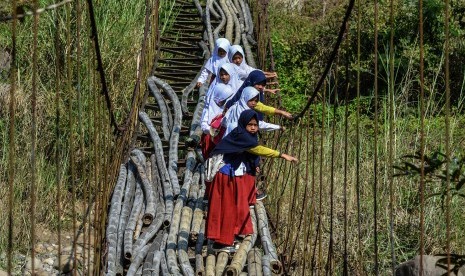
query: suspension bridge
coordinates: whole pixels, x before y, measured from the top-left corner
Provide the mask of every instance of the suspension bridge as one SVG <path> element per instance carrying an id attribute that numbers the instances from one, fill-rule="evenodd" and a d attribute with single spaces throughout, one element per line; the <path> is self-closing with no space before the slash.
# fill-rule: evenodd
<path id="1" fill-rule="evenodd" d="M 1 69 L 8 73 L 0 84 L 2 101 L 2 185 L 2 226 L 1 230 L 2 264 L 8 274 L 62 273 L 77 275 L 324 275 L 463 275 L 465 233 L 454 231 L 455 222 L 464 219 L 463 214 L 452 216 L 462 202 L 452 195 L 463 195 L 460 184 L 465 182 L 461 165 L 453 167 L 451 147 L 463 145 L 463 137 L 454 137 L 450 128 L 461 121 L 450 112 L 447 44 L 445 58 L 445 75 L 444 154 L 427 155 L 429 133 L 425 119 L 426 110 L 423 79 L 422 12 L 419 17 L 420 78 L 415 153 L 397 152 L 396 138 L 402 131 L 395 126 L 394 49 L 393 38 L 389 49 L 389 91 L 384 99 L 378 93 L 378 58 L 373 59 L 374 101 L 373 123 L 367 125 L 361 116 L 360 71 L 356 75 L 356 125 L 349 125 L 349 82 L 347 76 L 338 75 L 340 48 L 350 47 L 348 40 L 356 41 L 356 51 L 360 57 L 361 2 L 348 1 L 333 45 L 328 50 L 328 57 L 305 106 L 285 132 L 261 137 L 266 144 L 297 156 L 301 162 L 296 166 L 273 160 L 265 160 L 259 182 L 268 191 L 268 198 L 250 210 L 255 233 L 245 238 L 234 254 L 211 251 L 205 236 L 205 167 L 198 149 L 188 143 L 188 138 L 200 136 L 200 122 L 207 85 L 195 88 L 202 66 L 212 53 L 215 39 L 222 37 L 244 46 L 248 65 L 268 71 L 276 71 L 266 1 L 222 0 L 218 1 L 178 0 L 172 2 L 171 14 L 162 13 L 163 2 L 147 0 L 138 9 L 143 26 L 135 52 L 135 62 L 129 71 L 110 70 L 103 55 L 104 51 L 117 51 L 117 44 L 105 49 L 105 31 L 98 28 L 97 2 L 67 0 L 41 8 L 36 0 L 28 10 L 12 0 L 11 14 L 1 15 L 0 24 L 7 29 L 11 40 L 2 55 Z M 53 270 L 46 271 L 42 264 L 33 261 L 47 255 L 39 250 L 45 229 L 52 232 L 54 247 L 47 256 L 54 255 Z M 399 182 L 395 175 L 415 175 L 418 179 L 407 183 L 415 191 L 410 203 L 396 200 Z M 445 189 L 428 187 L 432 176 L 428 172 L 442 170 Z M 118 99 L 114 94 L 118 77 L 130 73 L 131 79 Z M 376 1 L 374 15 L 374 57 L 378 56 L 378 5 Z M 16 255 L 25 248 L 29 259 L 27 266 Z M 281 105 L 280 93 L 267 99 L 271 105 Z M 442 194 L 442 200 L 430 200 L 428 194 Z M 348 29 L 349 23 L 359 27 L 354 35 Z M 31 28 L 27 38 L 23 34 L 24 28 Z M 354 172 L 347 169 L 351 163 L 356 165 Z M 413 241 L 404 239 L 403 235 L 416 237 Z M 444 14 L 447 20 L 448 6 L 446 2 Z M 269 82 L 279 85 L 277 77 Z M 403 225 L 402 215 L 410 222 Z M 318 111 L 316 102 L 324 103 Z M 344 135 L 337 137 L 337 127 Z M 409 212 L 401 212 L 406 204 Z"/>

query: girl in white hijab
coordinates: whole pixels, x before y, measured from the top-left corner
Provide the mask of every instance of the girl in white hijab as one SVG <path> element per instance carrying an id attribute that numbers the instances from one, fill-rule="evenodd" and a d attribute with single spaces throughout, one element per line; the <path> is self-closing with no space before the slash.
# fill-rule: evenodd
<path id="1" fill-rule="evenodd" d="M 207 134 L 210 130 L 210 124 L 212 119 L 223 112 L 224 105 L 227 99 L 231 97 L 234 93 L 230 86 L 223 83 L 218 83 L 213 90 L 211 101 L 208 107 L 203 110 L 201 121 L 201 126 L 203 133 Z"/>
<path id="2" fill-rule="evenodd" d="M 224 137 L 230 133 L 233 129 L 237 127 L 238 120 L 241 113 L 245 110 L 249 109 L 253 109 L 259 112 L 263 113 L 267 115 L 280 115 L 292 120 L 292 116 L 290 113 L 265 105 L 258 100 L 259 96 L 259 91 L 253 87 L 246 87 L 242 92 L 240 100 L 230 107 L 223 118 L 222 125 L 227 128 L 223 136 Z M 278 125 L 265 122 L 261 120 L 259 122 L 259 129 L 266 131 L 284 129 Z"/>
<path id="3" fill-rule="evenodd" d="M 216 73 L 223 63 L 228 63 L 228 54 L 230 43 L 226 38 L 220 38 L 215 41 L 215 47 L 212 55 L 205 64 L 200 76 L 197 81 L 197 87 L 200 87 L 207 79 L 209 74 L 216 74 Z"/>
<path id="4" fill-rule="evenodd" d="M 248 65 L 245 58 L 245 54 L 242 47 L 239 45 L 232 45 L 229 50 L 228 52 L 228 56 L 229 62 L 235 64 L 240 78 L 243 81 L 248 77 L 249 73 L 257 69 Z M 266 78 L 273 78 L 278 76 L 275 72 L 264 72 Z"/>

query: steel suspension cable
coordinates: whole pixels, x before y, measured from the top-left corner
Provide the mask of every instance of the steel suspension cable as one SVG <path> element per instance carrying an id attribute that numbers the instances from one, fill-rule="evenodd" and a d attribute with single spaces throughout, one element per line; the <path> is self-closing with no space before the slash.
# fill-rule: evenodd
<path id="1" fill-rule="evenodd" d="M 315 116 L 312 116 L 313 120 L 312 123 L 312 152 L 311 156 L 312 168 L 312 174 L 311 187 L 310 202 L 307 201 L 304 206 L 304 210 L 306 210 L 307 216 L 304 217 L 305 221 L 304 226 L 305 231 L 304 236 L 304 247 L 303 252 L 304 260 L 303 264 L 302 275 L 305 275 L 306 266 L 309 261 L 310 254 L 308 254 L 310 244 L 309 241 L 310 235 L 312 231 L 313 219 L 313 211 L 315 175 L 314 172 L 314 164 L 315 136 Z M 310 155 L 309 147 L 310 135 L 310 112 L 307 120 L 306 131 L 306 155 L 305 178 L 307 183 L 305 187 L 304 193 L 304 197 L 306 197 L 308 190 L 308 185 L 310 173 L 309 164 L 308 160 Z"/>
<path id="2" fill-rule="evenodd" d="M 302 223 L 304 219 L 304 215 L 306 210 L 305 206 L 307 205 L 308 201 L 307 196 L 308 180 L 306 179 L 306 183 L 304 189 L 303 206 L 300 210 L 300 215 L 298 219 L 298 223 L 296 228 L 293 234 L 295 235 L 291 245 L 291 253 L 289 259 L 292 260 L 294 255 L 294 251 L 299 237 L 298 233 L 302 232 L 301 231 Z M 295 187 L 293 187 L 294 191 L 293 201 L 291 210 L 298 210 L 297 202 L 297 198 L 299 195 L 300 167 L 297 167 L 295 174 L 296 174 L 295 181 Z M 305 132 L 301 130 L 299 139 L 298 160 L 302 163 L 302 149 L 303 133 Z M 308 142 L 308 135 L 305 137 Z M 308 170 L 306 170 L 306 175 L 308 175 Z M 307 141 L 307 150 L 308 148 L 308 143 Z M 307 158 L 308 155 L 304 157 Z"/>
<path id="3" fill-rule="evenodd" d="M 361 0 L 357 0 L 357 83 L 356 120 L 356 184 L 356 193 L 357 215 L 357 228 L 358 234 L 357 238 L 358 242 L 358 255 L 357 253 L 358 264 L 363 271 L 362 243 L 361 242 L 361 224 L 360 201 L 360 193 L 361 195 L 360 186 L 360 115 L 361 111 L 360 98 L 360 81 L 361 83 L 360 73 L 361 61 L 360 63 L 361 51 L 361 3 L 360 5 Z"/>
<path id="4" fill-rule="evenodd" d="M 84 144 L 84 134 L 82 112 L 83 114 L 82 97 L 82 91 L 81 68 L 81 57 L 82 53 L 81 42 L 81 31 L 82 27 L 81 8 L 81 0 L 75 0 L 76 20 L 76 30 L 75 34 L 76 38 L 76 83 L 78 111 L 78 124 L 79 140 L 78 142 L 80 151 L 83 155 L 85 151 Z M 85 184 L 83 184 L 83 203 L 82 214 L 84 214 L 82 224 L 78 234 L 82 233 L 83 237 L 83 245 L 89 244 L 90 245 L 90 241 L 87 240 L 88 237 L 86 229 L 87 222 L 88 218 L 87 211 L 87 204 L 86 200 L 88 196 L 89 192 Z M 87 262 L 87 253 L 84 245 L 82 260 L 83 260 L 83 270 L 84 274 L 90 273 L 85 269 L 89 267 L 89 262 Z M 81 177 L 84 183 L 88 183 L 87 181 L 88 177 Z M 80 171 L 85 172 L 88 170 L 84 168 Z M 74 238 L 77 239 L 77 236 Z M 90 246 L 86 247 L 90 248 Z"/>
<path id="5" fill-rule="evenodd" d="M 373 198 L 373 209 L 374 229 L 373 227 L 374 235 L 374 274 L 377 275 L 379 274 L 378 261 L 378 237 L 377 214 L 377 201 L 378 167 L 378 0 L 375 0 L 374 7 L 375 11 L 374 26 L 374 87 L 374 104 L 375 108 L 374 125 L 374 165 Z"/>
<path id="6" fill-rule="evenodd" d="M 424 220 L 425 204 L 424 200 L 425 186 L 424 173 L 425 147 L 424 118 L 425 114 L 424 97 L 424 44 L 423 21 L 423 0 L 419 0 L 419 14 L 420 50 L 420 104 L 420 156 L 421 160 L 420 177 L 420 258 L 419 275 L 422 276 L 423 274 L 423 268 L 424 242 Z"/>
<path id="7" fill-rule="evenodd" d="M 395 92 L 394 85 L 394 28 L 395 24 L 394 19 L 394 1 L 390 0 L 390 35 L 389 58 L 389 138 L 388 161 L 389 194 L 389 223 L 390 227 L 389 230 L 391 257 L 391 265 L 392 275 L 395 275 L 395 270 L 396 260 L 394 248 L 394 194 L 393 161 L 394 149 L 393 147 L 395 142 L 394 137 L 394 99 L 395 101 L 394 92 Z"/>
<path id="8" fill-rule="evenodd" d="M 38 14 L 35 13 L 33 17 L 33 28 L 32 63 L 32 89 L 31 100 L 32 118 L 31 129 L 31 173 L 30 210 L 31 218 L 30 216 L 31 227 L 30 231 L 31 239 L 31 246 L 30 250 L 31 254 L 31 269 L 32 273 L 35 273 L 35 234 L 36 198 L 37 176 L 36 172 L 37 168 L 36 164 L 37 136 L 37 78 L 38 62 L 37 58 L 38 28 L 39 23 L 38 20 Z M 36 10 L 38 6 L 38 0 L 33 1 L 34 10 Z"/>
<path id="9" fill-rule="evenodd" d="M 8 275 L 12 275 L 12 261 L 13 241 L 14 219 L 13 213 L 14 201 L 14 195 L 15 163 L 15 97 L 17 73 L 16 66 L 16 36 L 17 28 L 16 5 L 16 0 L 12 0 L 12 11 L 13 17 L 12 24 L 12 44 L 11 63 L 10 80 L 11 84 L 9 94 L 9 130 L 8 165 L 8 226 L 7 269 Z"/>
<path id="10" fill-rule="evenodd" d="M 335 173 L 334 169 L 335 155 L 335 142 L 336 116 L 338 101 L 337 94 L 338 84 L 337 80 L 338 74 L 338 62 L 336 62 L 335 67 L 335 73 L 334 95 L 335 99 L 333 105 L 333 116 L 331 130 L 331 157 L 330 180 L 330 221 L 328 253 L 326 267 L 326 275 L 333 275 L 333 262 L 334 232 L 334 181 Z"/>
<path id="11" fill-rule="evenodd" d="M 91 37 L 95 51 L 95 56 L 97 60 L 97 71 L 99 72 L 101 88 L 101 94 L 105 96 L 106 105 L 108 110 L 109 115 L 111 124 L 114 129 L 114 132 L 117 133 L 124 130 L 118 127 L 113 111 L 110 97 L 106 82 L 105 73 L 100 49 L 99 42 L 97 27 L 94 13 L 93 4 L 93 0 L 87 0 L 89 15 L 90 25 L 92 34 Z"/>
<path id="12" fill-rule="evenodd" d="M 349 58 L 350 57 L 346 56 L 346 62 L 345 66 L 346 72 L 346 83 L 344 101 L 345 106 L 344 131 L 344 173 L 343 194 L 344 216 L 344 228 L 343 232 L 344 238 L 344 245 L 343 268 L 343 275 L 346 276 L 348 275 L 348 252 L 347 248 L 348 238 L 348 225 L 347 202 L 348 176 L 348 132 L 349 126 L 348 124 L 349 112 Z M 349 38 L 347 38 L 346 42 L 349 42 Z M 348 43 L 346 43 L 346 47 L 348 48 Z"/>
<path id="13" fill-rule="evenodd" d="M 57 10 L 55 13 L 55 32 L 54 36 L 55 58 L 55 137 L 56 141 L 55 146 L 55 168 L 56 172 L 55 174 L 57 190 L 56 196 L 56 200 L 57 216 L 61 218 L 62 213 L 61 206 L 61 191 L 62 187 L 61 176 L 61 172 L 60 170 L 62 166 L 60 160 L 61 162 L 61 143 L 60 120 L 60 102 L 61 80 L 61 74 L 62 70 L 60 60 L 59 42 L 60 34 L 59 30 L 60 26 L 59 13 Z M 57 222 L 57 238 L 58 252 L 57 257 L 58 263 L 58 267 L 61 267 L 61 260 L 60 256 L 61 252 L 61 230 L 62 225 L 60 219 Z"/>
<path id="14" fill-rule="evenodd" d="M 69 161 L 70 175 L 71 197 L 72 226 L 73 235 L 72 254 L 74 256 L 72 261 L 73 263 L 73 267 L 76 268 L 76 252 L 77 254 L 76 247 L 77 243 L 76 242 L 77 235 L 76 226 L 77 225 L 76 218 L 76 195 L 75 186 L 76 182 L 75 161 L 75 156 L 74 149 L 75 145 L 74 136 L 74 120 L 73 111 L 74 91 L 72 87 L 73 73 L 72 69 L 71 50 L 73 48 L 71 40 L 71 12 L 68 4 L 65 9 L 66 13 L 66 45 L 68 48 L 66 52 L 66 88 L 68 99 L 68 147 Z M 76 275 L 76 270 L 73 270 L 73 275 Z"/>
<path id="15" fill-rule="evenodd" d="M 450 28 L 449 24 L 450 20 L 450 13 L 449 0 L 445 0 L 445 59 L 444 63 L 445 79 L 446 100 L 445 111 L 445 135 L 446 159 L 447 157 L 446 168 L 446 235 L 446 243 L 447 265 L 447 274 L 450 275 L 451 259 L 450 260 L 451 250 L 450 246 L 451 234 L 451 224 L 450 205 L 451 197 L 449 189 L 450 185 L 450 157 L 451 153 L 450 144 L 450 115 L 450 66 L 449 62 L 450 42 Z"/>
<path id="16" fill-rule="evenodd" d="M 294 119 L 296 120 L 302 117 L 309 108 L 315 99 L 324 82 L 325 78 L 326 78 L 337 55 L 339 48 L 344 36 L 346 30 L 346 26 L 351 14 L 355 1 L 356 0 L 350 0 L 342 23 L 340 28 L 336 42 L 327 62 L 323 73 L 320 77 L 314 90 L 312 94 L 308 99 L 307 103 L 303 109 Z"/>

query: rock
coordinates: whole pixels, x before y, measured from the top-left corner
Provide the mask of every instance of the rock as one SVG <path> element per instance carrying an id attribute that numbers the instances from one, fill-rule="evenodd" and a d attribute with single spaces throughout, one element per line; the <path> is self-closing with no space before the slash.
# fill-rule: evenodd
<path id="1" fill-rule="evenodd" d="M 39 254 L 44 254 L 47 250 L 45 246 L 43 245 L 45 244 L 40 243 L 38 244 L 36 244 L 34 248 L 34 251 Z"/>
<path id="2" fill-rule="evenodd" d="M 49 264 L 47 265 L 53 266 L 53 265 L 56 261 L 55 262 L 55 258 L 48 258 L 44 260 L 43 261 L 44 264 Z"/>
<path id="3" fill-rule="evenodd" d="M 423 262 L 422 268 L 423 276 L 447 275 L 447 270 L 437 265 L 439 260 L 445 258 L 442 256 L 437 256 L 423 255 Z M 416 257 L 408 261 L 398 265 L 396 268 L 395 275 L 398 276 L 410 276 L 419 275 L 420 265 L 420 256 L 416 256 Z M 451 276 L 465 276 L 463 270 L 459 270 L 458 274 L 450 273 Z"/>
<path id="4" fill-rule="evenodd" d="M 40 259 L 36 257 L 34 259 L 34 269 L 35 271 L 39 270 L 43 268 L 43 265 Z M 25 269 L 31 271 L 32 269 L 32 258 L 30 257 L 27 258 L 26 266 Z"/>
<path id="5" fill-rule="evenodd" d="M 56 259 L 54 264 L 54 268 L 58 270 L 62 273 L 66 273 L 70 272 L 73 268 L 74 263 L 71 255 L 61 255 L 60 258 L 60 263 L 58 263 L 58 259 Z"/>

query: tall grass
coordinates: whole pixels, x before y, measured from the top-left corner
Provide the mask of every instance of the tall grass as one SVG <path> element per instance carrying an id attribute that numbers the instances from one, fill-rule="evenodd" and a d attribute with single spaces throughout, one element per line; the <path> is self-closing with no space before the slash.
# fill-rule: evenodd
<path id="1" fill-rule="evenodd" d="M 36 211 L 36 221 L 40 222 L 40 229 L 56 231 L 60 222 L 64 231 L 72 231 L 73 192 L 76 197 L 77 216 L 80 223 L 88 200 L 84 196 L 95 192 L 95 188 L 88 190 L 91 184 L 105 179 L 104 175 L 96 176 L 95 172 L 105 173 L 104 163 L 108 161 L 115 138 L 111 132 L 106 118 L 108 114 L 101 95 L 93 47 L 90 38 L 90 28 L 86 1 L 79 1 L 82 9 L 80 40 L 77 40 L 77 9 L 74 3 L 41 14 L 39 18 L 38 39 L 38 75 L 36 175 L 37 206 Z M 95 1 L 94 6 L 101 51 L 108 88 L 117 123 L 121 123 L 129 111 L 136 78 L 136 73 L 143 33 L 146 1 Z M 14 249 L 25 253 L 30 241 L 30 223 L 29 210 L 31 194 L 31 166 L 30 161 L 32 136 L 31 131 L 31 117 L 32 63 L 31 54 L 33 17 L 28 17 L 18 23 L 16 52 L 17 56 L 17 88 L 15 92 L 16 109 L 15 124 L 14 203 Z M 8 115 L 9 91 L 0 93 L 0 143 L 0 206 L 3 211 L 0 216 L 0 252 L 5 252 L 8 240 L 8 166 L 9 146 L 8 130 L 11 122 Z M 165 29 L 171 24 L 175 13 L 172 6 L 173 0 L 160 1 L 160 28 Z M 0 49 L 11 49 L 12 28 L 10 23 L 0 23 Z M 61 179 L 62 213 L 58 218 L 56 206 L 57 186 Z M 43 7 L 51 4 L 51 0 L 40 0 L 38 6 Z M 0 80 L 0 85 L 9 84 L 10 79 L 6 76 Z M 80 60 L 77 51 L 78 45 L 81 49 Z M 8 6 L 3 13 L 10 14 Z M 72 180 L 72 167 L 75 174 Z"/>
<path id="2" fill-rule="evenodd" d="M 360 158 L 357 162 L 356 147 L 356 110 L 357 100 L 363 106 L 369 106 L 374 100 L 373 95 L 353 100 L 346 105 L 334 106 L 326 102 L 316 104 L 310 114 L 280 138 L 279 149 L 294 154 L 302 161 L 296 166 L 276 162 L 264 173 L 268 175 L 268 206 L 276 227 L 277 243 L 281 251 L 296 263 L 289 263 L 300 274 L 305 262 L 307 274 L 313 255 L 317 270 L 326 271 L 331 222 L 333 226 L 333 242 L 332 263 L 334 275 L 342 275 L 344 251 L 344 221 L 348 225 L 347 234 L 348 262 L 350 275 L 372 274 L 374 267 L 374 203 L 378 209 L 376 220 L 378 224 L 378 256 L 381 275 L 391 275 L 390 210 L 389 170 L 391 165 L 399 164 L 402 156 L 414 154 L 420 147 L 420 135 L 419 110 L 414 106 L 407 104 L 402 93 L 410 85 L 408 80 L 404 80 L 406 87 L 395 87 L 394 137 L 393 146 L 394 164 L 389 163 L 389 118 L 388 99 L 384 97 L 379 98 L 379 125 L 377 150 L 378 154 L 378 171 L 374 172 L 374 114 L 366 110 L 359 119 L 360 139 Z M 420 186 L 419 177 L 394 177 L 393 212 L 393 245 L 397 264 L 407 260 L 420 253 Z M 427 183 L 425 193 L 424 254 L 435 254 L 446 253 L 446 215 L 441 196 L 429 196 L 444 190 L 443 183 Z M 425 121 L 424 135 L 427 154 L 438 150 L 444 152 L 445 134 L 445 119 L 441 106 L 428 109 Z M 464 197 L 453 197 L 450 203 L 450 213 L 452 222 L 451 253 L 465 254 L 465 215 L 463 211 Z M 453 156 L 462 156 L 465 144 L 465 133 L 463 126 L 465 118 L 459 105 L 451 117 L 451 147 Z M 344 183 L 345 150 L 345 123 L 348 119 L 347 150 L 347 179 Z M 356 162 L 360 166 L 360 201 L 357 202 Z M 377 189 L 378 199 L 375 203 L 373 189 L 375 174 L 378 178 Z M 344 184 L 347 184 L 347 206 L 344 208 Z M 322 220 L 320 229 L 321 239 L 317 238 L 318 219 Z M 433 107 L 438 104 L 430 99 L 425 106 Z M 358 223 L 357 204 L 360 204 L 360 226 Z M 332 219 L 330 207 L 332 196 L 334 205 Z M 362 229 L 359 248 L 358 226 Z M 333 196 L 330 192 L 332 180 L 334 184 Z M 345 108 L 349 109 L 349 116 L 345 118 Z M 437 87 L 431 86 L 431 92 L 437 91 Z M 313 134 L 316 140 L 312 148 Z M 334 145 L 332 129 L 334 123 Z M 318 200 L 322 190 L 322 201 Z"/>

